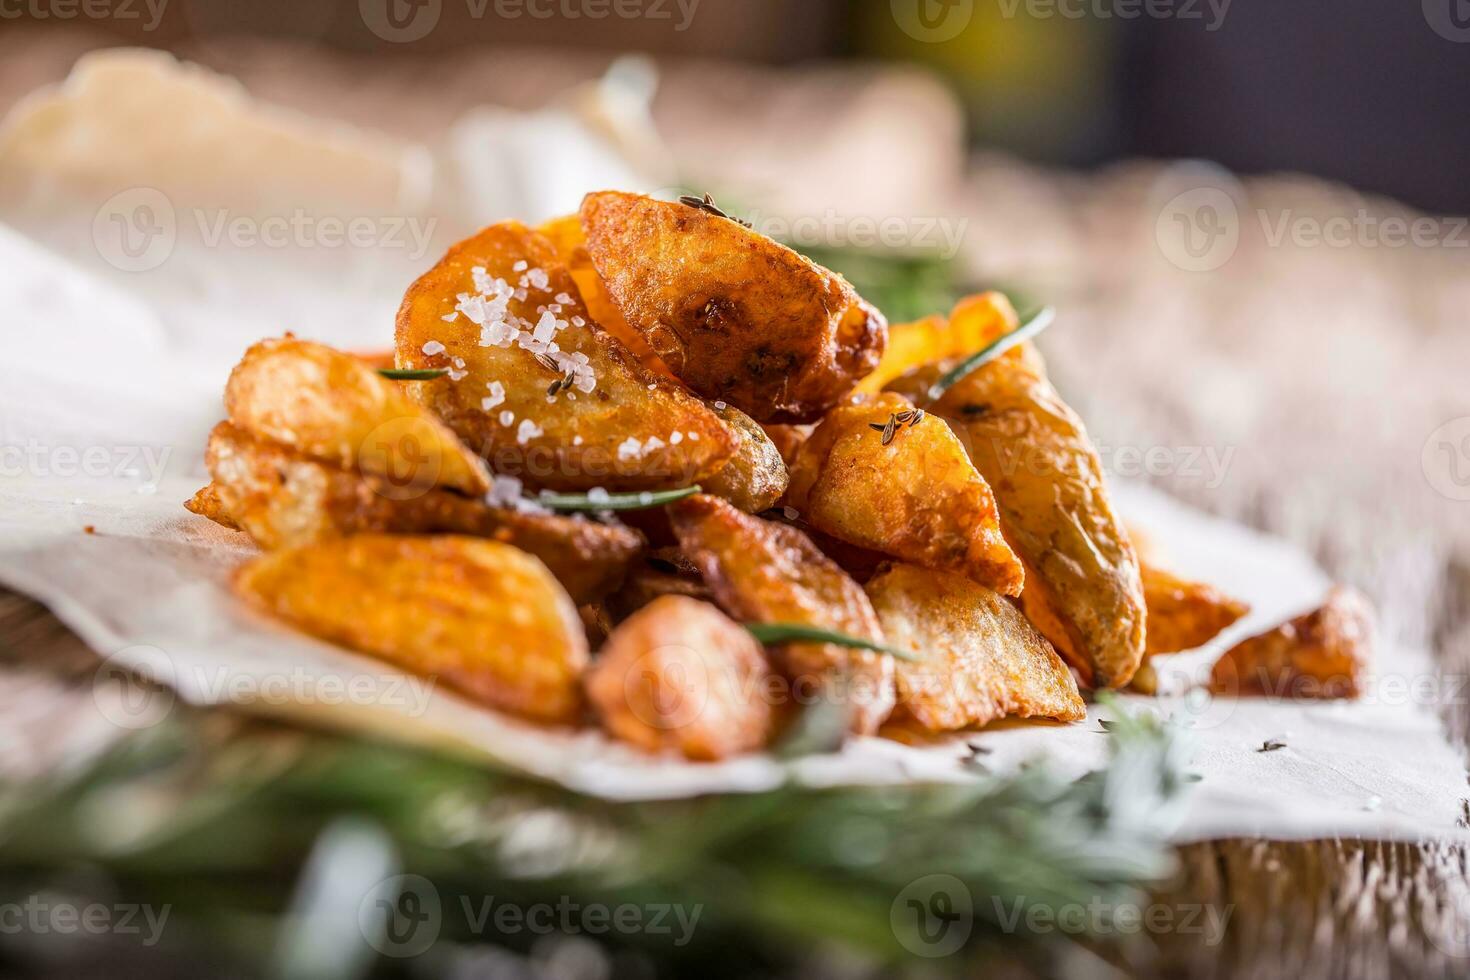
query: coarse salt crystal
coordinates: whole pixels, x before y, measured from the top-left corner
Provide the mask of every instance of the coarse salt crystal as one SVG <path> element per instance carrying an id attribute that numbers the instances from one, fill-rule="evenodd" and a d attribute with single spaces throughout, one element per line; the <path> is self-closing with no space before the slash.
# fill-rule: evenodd
<path id="1" fill-rule="evenodd" d="M 794 520 L 798 518 L 799 512 L 793 507 L 788 506 L 783 508 L 783 513 L 786 518 L 790 520 Z"/>
<path id="2" fill-rule="evenodd" d="M 604 487 L 595 487 L 587 492 L 587 497 L 590 502 L 595 503 L 608 503 L 612 497 Z"/>
<path id="3" fill-rule="evenodd" d="M 618 459 L 623 460 L 635 458 L 641 455 L 642 451 L 642 445 L 636 437 L 629 437 L 618 446 Z"/>
<path id="4" fill-rule="evenodd" d="M 513 412 L 509 410 L 506 410 L 501 412 L 499 419 L 501 425 L 507 427 L 513 424 L 515 420 L 515 416 Z"/>
<path id="5" fill-rule="evenodd" d="M 444 353 L 446 349 L 442 343 L 436 340 L 430 340 L 424 344 L 421 349 L 424 354 L 429 356 L 433 356 Z"/>
<path id="6" fill-rule="evenodd" d="M 539 268 L 529 270 L 527 274 L 527 278 L 531 286 L 541 291 L 547 291 L 549 284 L 549 277 L 546 271 Z"/>
<path id="7" fill-rule="evenodd" d="M 575 300 L 566 292 L 564 291 L 557 294 L 554 298 L 554 300 L 557 304 L 568 305 L 572 304 Z"/>
<path id="8" fill-rule="evenodd" d="M 683 440 L 683 434 L 677 431 L 670 434 L 669 441 L 670 445 L 679 445 Z"/>
<path id="9" fill-rule="evenodd" d="M 524 272 L 528 267 L 528 262 L 524 260 L 518 260 L 513 267 L 513 271 L 518 272 Z"/>
<path id="10" fill-rule="evenodd" d="M 719 411 L 725 411 L 728 407 L 727 403 L 723 401 L 715 401 L 714 404 L 714 408 Z"/>
<path id="11" fill-rule="evenodd" d="M 524 418 L 521 422 L 517 432 L 517 440 L 518 444 L 523 446 L 527 444 L 531 439 L 536 438 L 544 434 L 544 430 L 532 420 Z"/>

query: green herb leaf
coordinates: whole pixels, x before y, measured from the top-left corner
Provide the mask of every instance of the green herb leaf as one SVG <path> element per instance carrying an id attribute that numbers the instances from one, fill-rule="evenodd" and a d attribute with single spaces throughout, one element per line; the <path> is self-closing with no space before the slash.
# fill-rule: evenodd
<path id="1" fill-rule="evenodd" d="M 444 376 L 448 373 L 447 369 L 380 369 L 378 373 L 389 380 L 408 381 L 420 381 L 433 380 Z"/>
<path id="2" fill-rule="evenodd" d="M 806 642 L 827 643 L 888 654 L 902 660 L 913 662 L 922 662 L 923 658 L 908 651 L 827 629 L 803 624 L 785 623 L 746 623 L 745 628 L 763 644 L 778 644 L 792 642 Z"/>
<path id="3" fill-rule="evenodd" d="M 537 499 L 540 504 L 553 510 L 573 512 L 628 511 L 644 510 L 659 507 L 688 497 L 701 492 L 701 487 L 697 485 L 681 489 L 666 491 L 617 494 L 612 494 L 594 499 L 586 494 L 561 494 L 542 492 Z"/>
<path id="4" fill-rule="evenodd" d="M 967 358 L 930 387 L 928 395 L 931 401 L 936 401 L 957 383 L 982 366 L 999 357 L 1020 344 L 1038 335 L 1055 321 L 1055 308 L 1045 307 L 1023 319 L 1018 328 L 993 342 Z"/>

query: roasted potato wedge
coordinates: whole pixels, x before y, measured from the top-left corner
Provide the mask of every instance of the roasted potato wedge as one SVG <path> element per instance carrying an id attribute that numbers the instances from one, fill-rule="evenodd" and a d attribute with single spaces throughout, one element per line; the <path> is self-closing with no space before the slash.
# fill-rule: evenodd
<path id="1" fill-rule="evenodd" d="M 731 220 L 701 209 L 627 193 L 601 192 L 586 196 L 580 213 L 591 259 L 628 324 L 641 333 L 670 370 L 704 398 L 728 402 L 760 422 L 808 422 L 817 419 L 878 365 L 886 340 L 886 321 L 844 279 L 772 240 Z"/>
<path id="2" fill-rule="evenodd" d="M 488 538 L 520 548 L 542 560 L 577 602 L 586 602 L 620 588 L 628 569 L 643 550 L 642 536 L 627 528 L 599 524 L 579 518 L 519 512 L 437 489 L 407 498 L 381 478 L 355 474 L 311 460 L 275 444 L 254 438 L 228 423 L 220 423 L 212 433 L 205 458 L 222 506 L 263 549 L 298 547 L 343 536 L 372 532 L 396 534 L 453 534 Z"/>
<path id="3" fill-rule="evenodd" d="M 1205 644 L 1249 612 L 1248 605 L 1225 595 L 1210 585 L 1185 580 L 1146 561 L 1141 563 L 1141 575 L 1147 612 L 1146 621 L 1146 652 L 1150 654 L 1178 652 L 1194 649 Z"/>
<path id="4" fill-rule="evenodd" d="M 758 749 L 769 740 L 775 719 L 767 678 L 770 672 L 762 647 L 749 633 L 709 603 L 681 596 L 662 596 L 615 628 L 586 677 L 587 698 L 609 733 L 651 752 L 673 750 L 692 760 L 715 761 Z"/>
<path id="5" fill-rule="evenodd" d="M 718 472 L 702 483 L 705 492 L 728 500 L 740 509 L 749 513 L 757 513 L 772 507 L 785 494 L 788 483 L 788 470 L 780 452 L 759 424 L 740 411 L 722 403 L 717 403 L 713 409 L 736 440 L 736 448 L 729 462 Z"/>
<path id="6" fill-rule="evenodd" d="M 870 400 L 833 408 L 802 447 L 793 466 L 787 500 L 812 526 L 844 541 L 926 567 L 956 572 L 1007 595 L 1021 595 L 1025 575 L 1022 565 L 1002 535 L 995 498 L 949 426 L 939 417 L 918 414 L 910 401 L 887 392 Z"/>
<path id="7" fill-rule="evenodd" d="M 212 482 L 196 492 L 184 505 L 186 509 L 228 529 L 238 531 L 242 529 L 229 513 L 221 498 L 218 485 Z"/>
<path id="8" fill-rule="evenodd" d="M 1249 638 L 1227 651 L 1213 667 L 1209 688 L 1216 693 L 1228 695 L 1257 695 L 1287 699 L 1338 699 L 1359 697 L 1372 656 L 1373 618 L 1370 602 L 1355 590 L 1339 587 L 1330 593 L 1324 605 L 1260 635 Z"/>
<path id="9" fill-rule="evenodd" d="M 554 219 L 543 224 L 536 230 L 551 242 L 560 260 L 568 269 L 593 320 L 625 345 L 649 371 L 662 376 L 673 377 L 668 368 L 654 352 L 643 335 L 629 325 L 610 296 L 587 251 L 585 233 L 578 215 L 573 214 Z"/>
<path id="10" fill-rule="evenodd" d="M 384 478 L 410 497 L 430 487 L 445 487 L 478 496 L 491 488 L 487 467 L 442 422 L 408 397 L 399 385 L 386 379 L 360 358 L 317 344 L 288 337 L 264 341 L 252 346 L 231 373 L 225 392 L 225 404 L 230 419 L 237 427 L 318 460 Z"/>
<path id="11" fill-rule="evenodd" d="M 711 410 L 676 383 L 649 373 L 622 344 L 593 320 L 571 276 L 547 240 L 518 223 L 504 221 L 457 245 L 409 289 L 398 316 L 395 347 L 401 369 L 448 368 L 450 376 L 413 384 L 413 397 L 437 414 L 499 473 L 515 476 L 536 487 L 567 491 L 668 489 L 686 486 L 713 475 L 728 462 L 735 440 Z"/>
<path id="12" fill-rule="evenodd" d="M 581 676 L 588 662 L 587 642 L 575 606 L 540 561 L 508 545 L 470 538 L 360 535 L 304 547 L 270 552 L 245 564 L 235 576 L 235 590 L 267 611 L 313 635 L 380 657 L 402 668 L 442 680 L 478 702 L 538 721 L 570 724 L 579 719 L 583 708 Z"/>
<path id="13" fill-rule="evenodd" d="M 907 372 L 920 366 L 951 358 L 962 357 L 979 350 L 1011 330 L 1016 314 L 1007 296 L 998 292 L 986 292 L 965 297 L 959 301 L 948 316 L 933 315 L 914 322 L 890 326 L 888 344 L 878 368 L 858 386 L 859 393 L 874 394 Z"/>
<path id="14" fill-rule="evenodd" d="M 1041 718 L 1076 721 L 1086 717 L 1086 709 L 1073 676 L 1052 647 L 1007 599 L 963 576 L 898 563 L 868 582 L 866 588 L 890 644 L 917 654 L 921 661 L 895 663 L 898 700 L 895 717 L 907 715 L 931 733 L 981 726 L 1004 717 Z"/>
<path id="15" fill-rule="evenodd" d="M 796 623 L 837 630 L 848 635 L 881 642 L 883 633 L 865 592 L 797 529 L 744 514 L 726 501 L 706 495 L 695 495 L 667 507 L 683 550 L 695 562 L 723 609 L 741 622 Z M 773 648 L 774 662 L 790 682 L 798 700 L 815 695 L 849 707 L 852 731 L 873 734 L 892 711 L 894 696 L 892 658 L 887 655 L 828 644 L 801 643 Z"/>
<path id="16" fill-rule="evenodd" d="M 1042 359 L 1030 344 L 1023 344 L 965 377 L 928 408 L 944 416 L 961 440 L 975 466 L 994 491 L 1004 536 L 1024 564 L 1026 585 L 1020 597 L 1024 613 L 1093 688 L 1116 688 L 1127 684 L 1139 666 L 1145 649 L 1145 609 L 1139 564 L 1124 527 L 1111 507 L 1099 456 L 1089 440 L 1084 425 L 1047 380 Z M 888 387 L 923 400 L 931 385 L 955 364 L 949 360 L 912 371 Z"/>

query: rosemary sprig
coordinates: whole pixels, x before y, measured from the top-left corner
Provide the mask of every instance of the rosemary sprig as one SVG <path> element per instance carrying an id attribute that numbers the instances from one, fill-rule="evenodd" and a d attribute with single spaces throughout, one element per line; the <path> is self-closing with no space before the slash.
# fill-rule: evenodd
<path id="1" fill-rule="evenodd" d="M 968 357 L 938 380 L 927 392 L 930 401 L 936 401 L 955 385 L 980 367 L 994 360 L 1020 344 L 1038 335 L 1055 321 L 1055 308 L 1044 307 L 1023 320 L 1018 328 L 1000 338 Z"/>
<path id="2" fill-rule="evenodd" d="M 788 623 L 746 623 L 744 628 L 763 644 L 779 644 L 793 642 L 806 642 L 827 643 L 888 654 L 896 658 L 911 662 L 923 662 L 924 658 L 909 651 L 831 630 L 804 624 Z"/>
<path id="3" fill-rule="evenodd" d="M 680 204 L 706 212 L 714 216 L 731 220 L 747 228 L 754 228 L 751 222 L 730 215 L 717 206 L 711 194 L 707 193 L 701 197 L 689 195 L 682 195 L 679 199 Z"/>
<path id="4" fill-rule="evenodd" d="M 420 381 L 433 380 L 447 375 L 447 369 L 379 369 L 378 373 L 383 377 L 390 380 L 405 381 Z"/>
<path id="5" fill-rule="evenodd" d="M 631 511 L 656 508 L 688 497 L 701 492 L 699 484 L 690 487 L 666 491 L 613 494 L 594 498 L 587 494 L 562 494 L 543 492 L 537 498 L 538 503 L 553 510 L 571 512 Z"/>

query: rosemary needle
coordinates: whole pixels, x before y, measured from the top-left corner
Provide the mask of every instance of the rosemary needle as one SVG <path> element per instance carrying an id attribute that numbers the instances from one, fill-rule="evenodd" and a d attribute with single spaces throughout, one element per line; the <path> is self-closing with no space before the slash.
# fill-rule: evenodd
<path id="1" fill-rule="evenodd" d="M 380 369 L 378 372 L 381 376 L 390 380 L 407 381 L 416 381 L 433 380 L 444 376 L 448 373 L 447 369 Z"/>
<path id="2" fill-rule="evenodd" d="M 701 487 L 697 485 L 677 490 L 603 495 L 542 493 L 536 498 L 538 503 L 552 510 L 575 512 L 630 511 L 655 508 L 677 501 L 701 492 Z"/>
<path id="3" fill-rule="evenodd" d="M 808 642 L 827 643 L 888 654 L 897 658 L 913 662 L 922 662 L 923 658 L 911 652 L 828 629 L 803 624 L 787 623 L 746 623 L 744 628 L 763 644 L 778 644 L 792 642 Z"/>
<path id="4" fill-rule="evenodd" d="M 952 387 L 980 367 L 999 357 L 1023 342 L 1039 334 L 1052 324 L 1055 319 L 1055 308 L 1045 307 L 1027 317 L 1017 329 L 1001 337 L 964 360 L 930 387 L 927 393 L 930 401 L 937 401 Z"/>

